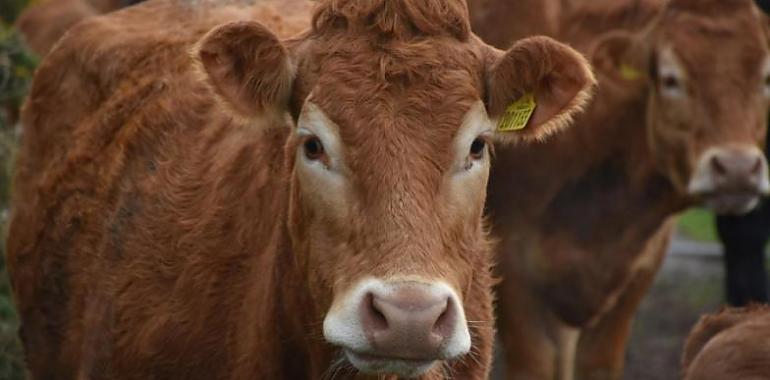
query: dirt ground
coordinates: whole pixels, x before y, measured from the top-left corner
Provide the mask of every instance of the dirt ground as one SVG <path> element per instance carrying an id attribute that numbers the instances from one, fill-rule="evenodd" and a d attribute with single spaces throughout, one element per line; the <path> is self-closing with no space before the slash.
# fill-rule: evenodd
<path id="1" fill-rule="evenodd" d="M 684 341 L 691 328 L 702 314 L 718 310 L 724 302 L 723 265 L 719 246 L 712 244 L 699 244 L 685 241 L 680 238 L 675 241 L 652 289 L 643 302 L 635 320 L 631 339 L 626 356 L 627 360 L 625 380 L 679 380 L 679 363 Z"/>

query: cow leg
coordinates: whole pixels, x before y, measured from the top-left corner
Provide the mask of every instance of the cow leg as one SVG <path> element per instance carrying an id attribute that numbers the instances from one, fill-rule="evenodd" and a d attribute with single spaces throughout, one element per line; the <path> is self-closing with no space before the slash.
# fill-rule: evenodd
<path id="1" fill-rule="evenodd" d="M 563 327 L 559 333 L 557 338 L 558 344 L 558 380 L 575 380 L 575 366 L 577 351 L 581 330 L 579 329 L 567 327 Z"/>
<path id="2" fill-rule="evenodd" d="M 631 272 L 631 278 L 622 292 L 613 308 L 603 315 L 596 325 L 590 328 L 583 330 L 578 347 L 576 374 L 576 380 L 617 380 L 622 378 L 623 372 L 626 344 L 629 336 L 634 315 L 643 298 L 651 286 L 662 263 L 670 239 L 671 223 L 667 223 L 648 244 L 639 257 L 640 261 Z"/>

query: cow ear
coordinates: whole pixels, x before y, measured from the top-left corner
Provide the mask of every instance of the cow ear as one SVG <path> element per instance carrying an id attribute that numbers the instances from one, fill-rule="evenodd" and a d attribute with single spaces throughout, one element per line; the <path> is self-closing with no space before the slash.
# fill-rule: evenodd
<path id="1" fill-rule="evenodd" d="M 638 83 L 646 78 L 646 70 L 644 66 L 645 63 L 643 57 L 645 49 L 636 43 L 636 38 L 630 33 L 623 31 L 615 31 L 606 34 L 599 39 L 591 54 L 592 63 L 596 71 L 611 80 L 620 83 L 629 84 Z"/>
<path id="2" fill-rule="evenodd" d="M 259 23 L 243 21 L 226 24 L 213 29 L 199 42 L 195 54 L 204 72 L 207 81 L 224 103 L 230 107 L 235 114 L 247 118 L 253 118 L 266 112 L 284 112 L 287 108 L 295 73 L 292 62 L 287 50 L 273 33 Z"/>
<path id="3" fill-rule="evenodd" d="M 541 140 L 561 130 L 569 125 L 576 113 L 580 112 L 591 99 L 595 80 L 589 64 L 585 58 L 573 49 L 552 39 L 545 37 L 533 37 L 519 41 L 509 50 L 494 60 L 488 76 L 489 80 L 488 109 L 490 117 L 497 126 L 496 138 L 503 143 L 521 141 Z"/>

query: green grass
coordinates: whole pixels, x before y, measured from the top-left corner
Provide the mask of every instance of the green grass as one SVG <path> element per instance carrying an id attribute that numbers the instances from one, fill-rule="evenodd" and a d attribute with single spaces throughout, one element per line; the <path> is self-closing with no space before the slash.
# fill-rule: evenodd
<path id="1" fill-rule="evenodd" d="M 681 232 L 688 237 L 699 241 L 710 242 L 718 242 L 718 238 L 715 223 L 715 217 L 712 212 L 704 209 L 697 208 L 693 208 L 681 215 L 679 219 L 679 227 Z"/>
<path id="2" fill-rule="evenodd" d="M 0 216 L 0 379 L 7 380 L 22 380 L 24 376 L 24 367 L 22 349 L 17 335 L 18 327 L 18 321 L 11 293 L 10 285 L 5 268 L 5 254 L 6 220 Z M 7 210 L 9 200 L 8 191 L 10 187 L 10 176 L 13 159 L 16 149 L 16 137 L 11 129 L 0 129 L 0 210 Z"/>

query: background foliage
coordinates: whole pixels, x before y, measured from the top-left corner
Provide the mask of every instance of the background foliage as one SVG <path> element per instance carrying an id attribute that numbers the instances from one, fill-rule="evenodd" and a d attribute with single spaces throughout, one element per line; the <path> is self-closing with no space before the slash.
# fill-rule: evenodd
<path id="1" fill-rule="evenodd" d="M 17 141 L 17 131 L 13 123 L 19 108 L 28 89 L 37 60 L 25 49 L 22 39 L 10 26 L 24 7 L 28 4 L 29 0 L 0 0 L 0 224 L 2 233 L 0 241 L 0 380 L 20 380 L 24 378 L 23 361 L 20 345 L 17 338 L 18 322 L 15 312 L 9 284 L 5 269 L 5 238 L 8 209 L 11 169 Z"/>

